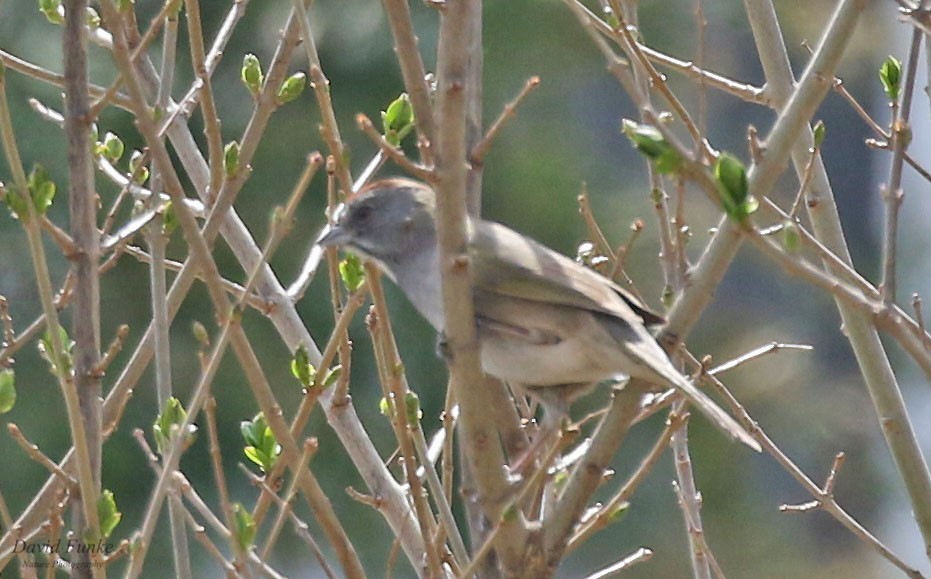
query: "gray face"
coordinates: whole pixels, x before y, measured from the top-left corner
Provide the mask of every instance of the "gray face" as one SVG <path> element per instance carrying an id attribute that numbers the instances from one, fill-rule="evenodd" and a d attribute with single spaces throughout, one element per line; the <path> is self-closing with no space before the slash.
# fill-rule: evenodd
<path id="1" fill-rule="evenodd" d="M 432 215 L 432 198 L 420 187 L 410 185 L 402 181 L 387 181 L 372 189 L 361 194 L 341 208 L 336 217 L 337 221 L 333 233 L 333 238 L 324 242 L 341 244 L 347 249 L 378 262 L 391 274 L 403 261 L 411 259 L 425 249 L 430 249 L 435 243 L 435 228 Z"/>

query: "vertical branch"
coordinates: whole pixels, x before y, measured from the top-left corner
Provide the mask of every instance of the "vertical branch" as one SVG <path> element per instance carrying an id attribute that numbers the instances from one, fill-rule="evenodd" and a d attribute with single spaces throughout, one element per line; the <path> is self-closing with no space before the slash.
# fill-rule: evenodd
<path id="1" fill-rule="evenodd" d="M 91 120 L 87 116 L 89 106 L 85 20 L 87 0 L 73 0 L 66 3 L 63 48 L 65 87 L 65 111 L 64 128 L 66 136 L 69 183 L 70 234 L 78 250 L 71 258 L 74 275 L 72 331 L 74 343 L 74 379 L 81 415 L 72 419 L 83 422 L 88 464 L 93 481 L 92 487 L 82 486 L 82 493 L 93 492 L 93 496 L 84 498 L 85 511 L 95 504 L 100 491 L 102 442 L 101 427 L 101 381 L 97 370 L 100 359 L 100 317 L 98 264 L 100 252 L 96 220 L 96 205 L 90 133 Z M 96 506 L 93 513 L 74 509 L 74 527 L 80 531 L 89 523 L 93 533 L 97 533 Z M 87 553 L 78 556 L 77 576 L 90 577 L 93 566 Z M 65 372 L 63 366 L 59 365 L 59 372 Z"/>
<path id="2" fill-rule="evenodd" d="M 164 411 L 173 392 L 169 337 L 170 323 L 167 295 L 165 262 L 168 238 L 163 229 L 164 219 L 159 213 L 147 229 L 146 238 L 152 257 L 149 268 L 152 309 L 152 325 L 154 336 L 154 360 L 158 408 L 155 415 Z M 178 10 L 171 10 L 165 18 L 160 76 L 155 105 L 158 110 L 165 111 L 170 100 L 176 62 L 178 23 Z M 168 506 L 175 574 L 182 578 L 190 578 L 192 574 L 189 549 L 183 514 L 177 501 L 169 501 Z M 164 181 L 159 167 L 152 163 L 152 191 L 160 191 Z M 158 196 L 154 195 L 148 201 L 153 209 L 158 202 Z"/>
<path id="3" fill-rule="evenodd" d="M 919 29 L 915 28 L 912 35 L 901 105 L 893 102 L 893 116 L 890 132 L 893 155 L 890 170 L 889 182 L 883 189 L 883 197 L 885 208 L 884 232 L 882 253 L 883 273 L 880 287 L 884 301 L 888 304 L 894 303 L 896 295 L 896 261 L 899 211 L 904 197 L 901 185 L 905 152 L 911 138 L 911 129 L 909 121 L 912 97 L 915 89 L 915 79 L 921 42 L 924 35 Z"/>
<path id="4" fill-rule="evenodd" d="M 482 6 L 479 0 L 474 8 L 465 17 L 463 24 L 467 26 L 470 32 L 467 45 L 468 59 L 465 64 L 465 143 L 466 149 L 464 159 L 468 159 L 470 153 L 483 137 L 482 105 L 483 85 L 483 35 Z M 482 198 L 482 184 L 483 166 L 479 164 L 470 164 L 467 169 L 466 192 L 466 208 L 469 215 L 475 217 L 479 216 Z"/>
<path id="5" fill-rule="evenodd" d="M 839 300 L 835 300 L 849 341 L 853 350 L 879 420 L 879 424 L 907 489 L 916 521 L 922 534 L 927 553 L 931 554 L 931 504 L 926 500 L 931 494 L 931 476 L 908 416 L 904 401 L 889 360 L 872 319 Z M 802 81 L 794 93 L 792 73 L 772 3 L 767 0 L 745 0 L 746 9 L 761 58 L 768 90 L 777 106 L 787 103 L 779 119 L 798 113 L 806 98 L 803 89 L 812 72 L 817 73 L 819 84 L 827 83 L 835 68 L 826 61 L 840 56 L 838 52 L 848 40 L 852 29 L 867 3 L 862 0 L 849 0 L 839 5 L 821 47 L 816 52 Z M 839 217 L 834 196 L 823 165 L 818 158 L 814 166 L 814 174 L 806 205 L 815 235 L 826 248 L 849 264 L 851 259 Z M 767 158 L 771 156 L 776 145 L 786 150 L 793 149 L 793 160 L 798 174 L 803 171 L 812 142 L 811 130 L 805 129 L 798 139 L 798 131 L 776 129 L 787 124 L 779 121 L 767 141 Z M 750 177 L 750 190 L 759 196 L 769 190 L 777 175 L 762 180 L 763 170 Z M 802 121 L 807 123 L 808 115 Z"/>
<path id="6" fill-rule="evenodd" d="M 679 501 L 685 523 L 692 569 L 692 575 L 697 579 L 711 579 L 711 572 L 708 555 L 703 539 L 704 531 L 700 513 L 701 502 L 699 492 L 695 483 L 688 443 L 687 420 L 673 433 L 670 443 L 673 451 Z M 678 404 L 674 412 L 684 411 L 684 405 Z"/>
<path id="7" fill-rule="evenodd" d="M 467 244 L 468 169 L 466 163 L 469 133 L 467 117 L 476 110 L 469 106 L 470 58 L 474 58 L 476 30 L 474 24 L 481 16 L 481 0 L 454 0 L 441 7 L 438 55 L 438 88 L 436 111 L 437 224 L 446 338 L 450 348 L 450 387 L 461 408 L 460 437 L 466 467 L 475 484 L 478 500 L 486 516 L 493 520 L 501 516 L 508 488 L 502 467 L 505 463 L 496 428 L 487 409 L 493 407 L 486 389 L 474 387 L 483 383 L 469 275 Z M 500 554 L 507 564 L 511 549 L 505 546 Z M 503 532 L 502 536 L 513 539 L 518 533 Z"/>

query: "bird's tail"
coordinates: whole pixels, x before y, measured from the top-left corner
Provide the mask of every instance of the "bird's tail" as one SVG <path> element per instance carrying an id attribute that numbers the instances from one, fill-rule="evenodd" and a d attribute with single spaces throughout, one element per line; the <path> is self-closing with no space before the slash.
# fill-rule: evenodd
<path id="1" fill-rule="evenodd" d="M 742 442 L 757 452 L 761 451 L 760 444 L 737 421 L 691 381 L 679 372 L 670 363 L 660 368 L 651 368 L 682 392 L 689 401 L 695 407 L 723 432 L 733 438 Z"/>

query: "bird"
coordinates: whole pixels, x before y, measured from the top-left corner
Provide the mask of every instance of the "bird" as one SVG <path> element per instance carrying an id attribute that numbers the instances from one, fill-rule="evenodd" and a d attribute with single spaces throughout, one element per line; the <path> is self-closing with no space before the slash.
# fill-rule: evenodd
<path id="1" fill-rule="evenodd" d="M 544 406 L 544 419 L 568 415 L 570 403 L 599 383 L 621 375 L 646 381 L 658 390 L 673 387 L 724 433 L 759 452 L 760 445 L 742 426 L 678 370 L 648 328 L 665 321 L 626 290 L 595 271 L 498 222 L 471 217 L 467 219 L 467 243 L 476 329 L 483 372 L 528 392 Z M 337 246 L 375 264 L 402 290 L 417 311 L 443 336 L 445 325 L 436 224 L 436 193 L 427 183 L 401 178 L 386 178 L 367 185 L 341 203 L 315 243 L 322 247 Z"/>

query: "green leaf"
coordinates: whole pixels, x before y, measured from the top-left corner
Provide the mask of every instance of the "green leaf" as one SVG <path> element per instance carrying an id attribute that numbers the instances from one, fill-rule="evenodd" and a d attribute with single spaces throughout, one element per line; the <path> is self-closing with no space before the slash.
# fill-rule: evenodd
<path id="1" fill-rule="evenodd" d="M 338 268 L 342 281 L 350 292 L 354 292 L 361 286 L 365 279 L 364 269 L 360 259 L 353 254 L 349 254 L 339 264 Z"/>
<path id="2" fill-rule="evenodd" d="M 0 415 L 9 412 L 14 406 L 16 401 L 15 374 L 12 369 L 4 369 L 0 371 Z"/>
<path id="3" fill-rule="evenodd" d="M 282 84 L 277 94 L 278 102 L 282 104 L 290 102 L 296 99 L 303 91 L 306 85 L 306 75 L 302 72 L 297 72 L 286 79 Z"/>
<path id="4" fill-rule="evenodd" d="M 105 489 L 98 498 L 97 503 L 97 510 L 100 527 L 100 534 L 107 539 L 121 520 L 122 514 L 118 509 L 112 491 Z"/>
<path id="5" fill-rule="evenodd" d="M 638 123 L 629 119 L 623 119 L 622 124 L 622 131 L 640 152 L 649 158 L 653 163 L 656 170 L 662 174 L 669 174 L 677 172 L 682 164 L 682 160 L 678 153 L 665 139 L 661 132 L 655 126 Z"/>
<path id="6" fill-rule="evenodd" d="M 256 524 L 249 510 L 239 503 L 233 504 L 234 522 L 234 527 L 233 531 L 237 544 L 243 552 L 247 552 L 253 547 L 257 529 Z"/>
<path id="7" fill-rule="evenodd" d="M 725 152 L 718 157 L 714 168 L 714 172 L 721 198 L 722 205 L 727 215 L 736 221 L 741 222 L 758 209 L 758 202 L 749 193 L 746 170 L 742 162 L 735 157 Z"/>
<path id="8" fill-rule="evenodd" d="M 228 177 L 234 177 L 238 172 L 240 167 L 239 162 L 240 150 L 240 146 L 238 142 L 234 140 L 227 144 L 224 149 L 223 165 L 225 173 Z"/>
<path id="9" fill-rule="evenodd" d="M 327 375 L 322 384 L 322 388 L 325 389 L 331 386 L 336 383 L 342 373 L 342 365 L 338 365 L 333 367 Z"/>
<path id="10" fill-rule="evenodd" d="M 891 102 L 898 102 L 900 94 L 901 72 L 901 62 L 893 56 L 888 56 L 881 66 L 879 72 L 879 76 L 885 93 Z"/>
<path id="11" fill-rule="evenodd" d="M 257 96 L 262 86 L 264 77 L 260 61 L 254 54 L 249 53 L 244 56 L 241 72 L 241 79 L 251 93 L 255 96 Z"/>
<path id="12" fill-rule="evenodd" d="M 187 414 L 181 402 L 176 397 L 169 397 L 162 412 L 156 419 L 153 425 L 153 432 L 159 454 L 165 455 L 169 451 L 173 435 L 175 434 L 187 418 Z M 197 430 L 197 426 L 190 424 L 184 434 L 184 447 L 188 446 L 194 441 Z"/>
<path id="13" fill-rule="evenodd" d="M 414 111 L 409 97 L 407 93 L 401 93 L 398 98 L 393 101 L 381 115 L 385 139 L 393 146 L 399 146 L 401 141 L 410 133 L 414 126 Z"/>
<path id="14" fill-rule="evenodd" d="M 295 352 L 291 362 L 291 372 L 301 383 L 305 388 L 309 388 L 312 384 L 316 374 L 316 370 L 310 362 L 307 350 L 302 343 Z"/>

